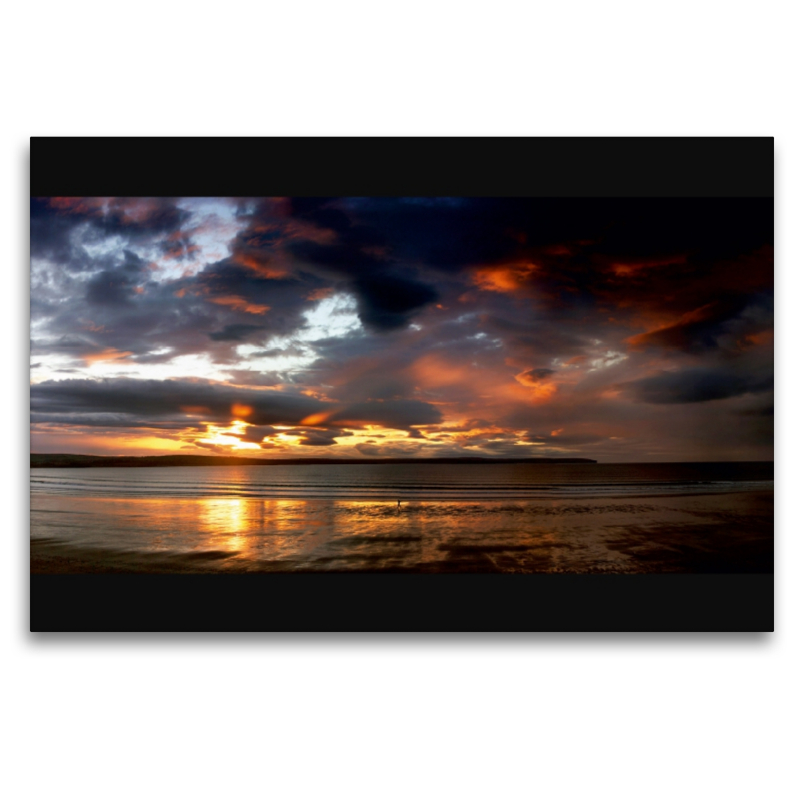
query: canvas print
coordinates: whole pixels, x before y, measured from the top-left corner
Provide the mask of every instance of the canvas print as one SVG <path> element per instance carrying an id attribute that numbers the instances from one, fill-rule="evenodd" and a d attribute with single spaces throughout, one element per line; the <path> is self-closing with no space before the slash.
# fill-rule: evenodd
<path id="1" fill-rule="evenodd" d="M 31 573 L 309 573 L 338 572 L 591 574 L 770 573 L 773 569 L 773 201 L 754 198 L 256 197 L 44 197 L 31 199 Z"/>

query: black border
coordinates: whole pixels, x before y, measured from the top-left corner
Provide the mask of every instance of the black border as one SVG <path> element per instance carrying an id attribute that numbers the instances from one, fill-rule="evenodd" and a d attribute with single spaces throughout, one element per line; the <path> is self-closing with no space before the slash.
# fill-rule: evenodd
<path id="1" fill-rule="evenodd" d="M 773 197 L 773 139 L 769 137 L 715 138 L 457 138 L 359 138 L 59 138 L 31 137 L 31 196 L 430 196 L 583 197 Z"/>
<path id="2" fill-rule="evenodd" d="M 341 632 L 562 632 L 637 632 L 773 631 L 773 574 L 664 575 L 584 575 L 299 573 L 262 575 L 31 575 L 31 631 L 130 632 L 194 631 Z"/>
<path id="3" fill-rule="evenodd" d="M 31 138 L 31 196 L 482 196 L 575 197 L 773 197 L 773 138 L 242 138 Z M 774 575 L 419 575 L 342 574 L 200 575 L 31 575 L 30 615 L 31 631 L 205 631 L 452 631 L 457 632 L 576 631 L 773 631 Z"/>

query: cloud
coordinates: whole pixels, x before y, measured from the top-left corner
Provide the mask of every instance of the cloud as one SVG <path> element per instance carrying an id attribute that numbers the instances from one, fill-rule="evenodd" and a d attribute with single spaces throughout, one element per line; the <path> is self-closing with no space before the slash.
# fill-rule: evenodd
<path id="1" fill-rule="evenodd" d="M 257 331 L 263 330 L 265 326 L 248 324 L 229 324 L 219 331 L 213 331 L 208 334 L 209 338 L 215 341 L 227 341 L 240 342 L 244 341 Z"/>
<path id="2" fill-rule="evenodd" d="M 228 423 L 234 418 L 242 415 L 240 409 L 250 409 L 244 418 L 247 423 L 257 426 L 287 425 L 304 427 L 301 423 L 311 417 L 320 418 L 320 428 L 360 427 L 369 424 L 399 429 L 441 421 L 441 412 L 426 402 L 411 400 L 357 403 L 343 406 L 304 395 L 280 391 L 259 390 L 198 381 L 172 380 L 160 381 L 120 378 L 100 381 L 81 379 L 42 382 L 31 387 L 31 412 L 64 422 L 90 426 L 110 413 L 121 424 L 126 421 L 132 425 L 170 426 L 175 423 L 191 424 L 189 420 L 199 418 L 207 422 Z M 305 434 L 310 436 L 313 432 L 310 427 Z"/>
<path id="3" fill-rule="evenodd" d="M 320 401 L 301 395 L 296 396 L 279 392 L 244 389 L 220 384 L 179 380 L 140 380 L 125 378 L 97 381 L 85 379 L 79 380 L 49 381 L 31 386 L 31 411 L 72 414 L 76 417 L 101 413 L 125 414 L 135 421 L 144 419 L 156 423 L 185 419 L 188 410 L 202 409 L 203 418 L 217 422 L 229 422 L 232 418 L 234 405 L 247 406 L 254 410 L 248 421 L 257 425 L 286 424 L 299 423 L 301 418 L 322 409 Z"/>
<path id="4" fill-rule="evenodd" d="M 123 254 L 123 259 L 120 265 L 96 273 L 87 283 L 86 299 L 90 304 L 119 306 L 129 304 L 137 293 L 138 284 L 144 280 L 147 274 L 145 262 L 131 251 L 125 250 Z"/>
<path id="5" fill-rule="evenodd" d="M 520 384 L 531 386 L 537 386 L 548 379 L 552 375 L 556 373 L 556 370 L 545 368 L 538 368 L 525 371 L 515 376 L 515 378 Z"/>
<path id="6" fill-rule="evenodd" d="M 297 443 L 303 446 L 318 447 L 329 447 L 337 444 L 337 439 L 353 436 L 352 432 L 346 431 L 339 429 L 324 430 L 314 429 L 295 429 L 292 434 L 300 434 L 301 437 Z"/>
<path id="7" fill-rule="evenodd" d="M 397 458 L 413 457 L 421 452 L 419 445 L 411 444 L 381 444 L 359 443 L 354 447 L 361 455 L 370 457 Z"/>
<path id="8" fill-rule="evenodd" d="M 410 322 L 413 312 L 439 299 L 439 295 L 434 287 L 418 281 L 394 275 L 376 274 L 361 276 L 354 281 L 353 286 L 358 297 L 359 317 L 365 325 L 379 331 L 391 330 L 404 327 Z"/>
<path id="9" fill-rule="evenodd" d="M 683 313 L 678 320 L 642 334 L 635 335 L 627 340 L 633 349 L 663 348 L 680 350 L 691 353 L 723 348 L 734 349 L 740 346 L 750 338 L 772 327 L 772 295 L 762 294 L 758 296 L 736 295 L 720 300 L 714 300 L 702 306 Z"/>
<path id="10" fill-rule="evenodd" d="M 557 447 L 572 447 L 590 444 L 596 444 L 600 442 L 606 441 L 609 437 L 597 434 L 587 433 L 578 433 L 572 434 L 564 432 L 560 429 L 545 433 L 528 433 L 523 437 L 523 441 L 539 444 L 545 443 Z"/>
<path id="11" fill-rule="evenodd" d="M 329 449 L 344 429 L 389 426 L 393 442 L 366 442 L 367 447 L 419 446 L 421 452 L 528 454 L 563 449 L 615 455 L 623 442 L 636 457 L 662 458 L 708 445 L 704 453 L 728 452 L 728 425 L 759 455 L 768 447 L 772 418 L 765 412 L 772 372 L 772 205 L 770 200 L 450 198 L 280 198 L 246 199 L 34 198 L 31 202 L 32 413 L 35 425 L 102 429 L 149 428 L 173 434 L 184 426 L 229 425 L 234 403 L 254 408 L 241 442 L 273 444 L 268 426 L 292 426 L 295 444 Z M 340 435 L 341 452 L 354 452 L 364 438 Z M 183 407 L 205 408 L 201 416 L 185 413 Z"/>
<path id="12" fill-rule="evenodd" d="M 329 418 L 328 422 L 337 422 L 343 425 L 358 426 L 373 424 L 403 430 L 408 428 L 412 425 L 421 425 L 439 423 L 442 419 L 441 411 L 429 403 L 412 399 L 373 401 L 349 404 L 344 408 L 334 411 Z"/>
<path id="13" fill-rule="evenodd" d="M 746 394 L 764 393 L 773 389 L 773 375 L 763 376 L 742 374 L 716 369 L 695 368 L 672 372 L 663 372 L 658 375 L 623 384 L 623 388 L 639 402 L 662 405 L 698 403 L 735 397 Z"/>

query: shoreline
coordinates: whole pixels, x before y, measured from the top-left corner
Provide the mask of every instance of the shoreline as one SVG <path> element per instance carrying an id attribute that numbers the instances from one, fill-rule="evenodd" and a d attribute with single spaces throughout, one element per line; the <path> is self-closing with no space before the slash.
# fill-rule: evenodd
<path id="1" fill-rule="evenodd" d="M 135 501 L 169 500 L 192 501 L 232 500 L 269 501 L 279 500 L 312 501 L 327 500 L 345 502 L 349 501 L 361 503 L 367 501 L 396 505 L 399 498 L 403 505 L 419 505 L 427 503 L 481 503 L 559 501 L 654 499 L 658 498 L 723 496 L 764 492 L 774 493 L 774 486 L 758 486 L 754 487 L 718 490 L 637 493 L 597 494 L 552 494 L 505 496 L 482 496 L 472 493 L 467 497 L 441 495 L 437 497 L 405 496 L 395 494 L 377 495 L 337 495 L 243 494 L 229 493 L 193 495 L 179 494 L 108 494 L 81 492 L 65 492 L 31 491 L 29 496 L 55 498 L 59 497 Z"/>
<path id="2" fill-rule="evenodd" d="M 410 574 L 425 574 L 492 573 L 521 574 L 516 570 L 508 571 L 485 562 L 471 561 L 462 565 L 422 564 L 412 567 L 387 566 L 382 568 L 374 565 L 363 568 L 345 568 L 327 567 L 312 569 L 307 567 L 287 568 L 275 562 L 264 561 L 236 562 L 235 554 L 218 551 L 203 551 L 195 553 L 181 553 L 174 551 L 159 553 L 73 545 L 64 541 L 30 539 L 30 575 L 138 574 L 143 575 L 218 574 L 234 574 L 245 575 L 277 573 L 282 574 L 357 574 L 361 573 Z M 673 569 L 617 569 L 599 565 L 593 568 L 527 570 L 525 574 L 743 574 L 774 574 L 774 569 L 753 568 L 683 570 Z"/>
<path id="3" fill-rule="evenodd" d="M 287 501 L 253 498 L 209 498 L 205 501 L 184 498 L 166 504 L 147 498 L 32 497 L 30 553 L 31 574 L 165 573 L 362 572 L 435 573 L 465 572 L 614 574 L 667 573 L 770 573 L 774 566 L 774 490 L 723 493 L 512 501 L 412 502 L 396 507 L 392 501 L 293 498 Z"/>

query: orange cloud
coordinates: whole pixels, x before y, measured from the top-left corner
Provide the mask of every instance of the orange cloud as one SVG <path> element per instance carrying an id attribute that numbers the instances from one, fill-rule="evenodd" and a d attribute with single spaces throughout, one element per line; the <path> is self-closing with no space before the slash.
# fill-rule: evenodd
<path id="1" fill-rule="evenodd" d="M 319 425 L 327 421 L 335 412 L 331 411 L 319 412 L 308 416 L 301 421 L 301 425 L 312 427 Z"/>
<path id="2" fill-rule="evenodd" d="M 244 404 L 234 403 L 231 408 L 231 412 L 233 416 L 237 418 L 246 417 L 250 416 L 253 412 L 253 408 Z"/>
<path id="3" fill-rule="evenodd" d="M 255 257 L 249 254 L 238 252 L 231 257 L 234 262 L 251 270 L 263 278 L 274 279 L 285 277 L 288 274 L 286 269 L 276 264 L 272 258 L 268 260 Z"/>
<path id="4" fill-rule="evenodd" d="M 534 399 L 542 401 L 549 399 L 557 392 L 558 388 L 555 383 L 545 383 L 532 388 L 532 391 Z"/>
<path id="5" fill-rule="evenodd" d="M 238 311 L 243 311 L 251 314 L 260 315 L 265 313 L 270 310 L 270 306 L 251 303 L 242 297 L 236 296 L 224 296 L 224 297 L 211 298 L 211 302 L 222 306 L 226 306 Z"/>
<path id="6" fill-rule="evenodd" d="M 473 273 L 473 281 L 481 290 L 508 293 L 513 293 L 528 283 L 530 277 L 537 269 L 536 265 L 529 263 L 492 267 L 484 267 L 476 269 Z"/>
<path id="7" fill-rule="evenodd" d="M 572 366 L 576 366 L 581 364 L 587 361 L 587 356 L 583 355 L 578 355 L 571 358 L 564 362 L 565 365 Z"/>
<path id="8" fill-rule="evenodd" d="M 747 343 L 759 346 L 773 343 L 774 337 L 774 331 L 770 329 L 771 330 L 766 330 L 746 336 L 745 339 Z"/>
<path id="9" fill-rule="evenodd" d="M 314 290 L 305 297 L 306 300 L 313 301 L 317 301 L 325 299 L 333 294 L 333 287 L 328 287 L 324 288 L 319 288 Z"/>
<path id="10" fill-rule="evenodd" d="M 550 377 L 554 370 L 543 369 L 537 370 L 531 369 L 515 375 L 515 380 L 520 384 L 531 390 L 534 399 L 539 400 L 545 400 L 553 396 L 557 391 L 557 386 Z"/>
<path id="11" fill-rule="evenodd" d="M 114 348 L 107 348 L 102 351 L 83 356 L 85 362 L 90 365 L 96 362 L 122 360 L 134 354 L 132 351 L 120 351 Z"/>
<path id="12" fill-rule="evenodd" d="M 181 406 L 180 410 L 186 414 L 197 416 L 211 413 L 210 412 L 210 409 L 204 406 Z"/>
<path id="13" fill-rule="evenodd" d="M 49 206 L 63 212 L 72 213 L 95 213 L 100 209 L 105 201 L 105 198 L 79 197 L 51 197 L 47 199 Z"/>
<path id="14" fill-rule="evenodd" d="M 469 379 L 471 370 L 467 367 L 450 363 L 446 361 L 438 355 L 430 354 L 419 359 L 413 366 L 412 371 L 415 379 L 419 385 L 430 388 L 434 388 L 453 385 Z"/>
<path id="15" fill-rule="evenodd" d="M 666 258 L 645 260 L 640 260 L 628 262 L 616 262 L 611 265 L 611 269 L 618 277 L 627 277 L 632 276 L 643 270 L 656 267 L 684 264 L 687 256 L 681 255 Z"/>
<path id="16" fill-rule="evenodd" d="M 632 349 L 640 349 L 652 343 L 652 340 L 659 335 L 679 330 L 687 325 L 705 321 L 711 318 L 715 303 L 710 303 L 682 315 L 679 319 L 671 321 L 646 332 L 630 337 L 625 340 Z"/>

